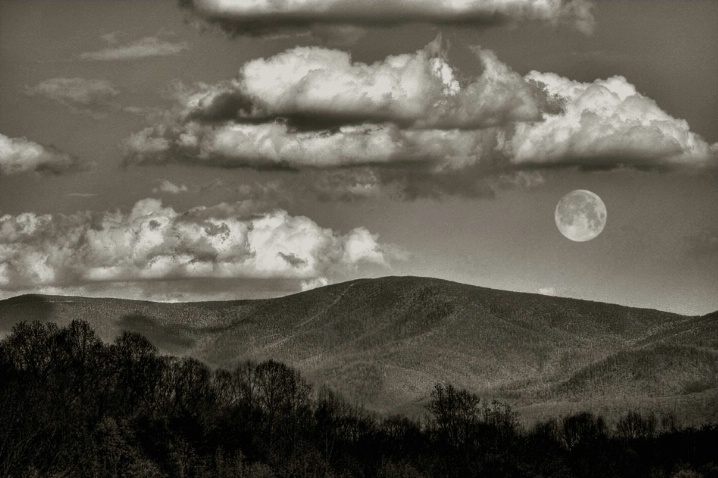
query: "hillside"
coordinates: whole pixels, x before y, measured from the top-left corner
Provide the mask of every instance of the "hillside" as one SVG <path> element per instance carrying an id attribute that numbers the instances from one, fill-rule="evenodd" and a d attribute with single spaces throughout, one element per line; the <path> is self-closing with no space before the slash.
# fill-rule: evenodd
<path id="1" fill-rule="evenodd" d="M 488 289 L 428 278 L 390 277 L 350 281 L 276 299 L 174 304 L 109 299 L 45 296 L 26 296 L 0 301 L 0 333 L 6 332 L 19 320 L 55 321 L 63 325 L 76 318 L 88 321 L 106 341 L 125 329 L 143 333 L 164 351 L 192 355 L 214 366 L 231 367 L 241 360 L 273 358 L 297 367 L 316 384 L 325 383 L 378 412 L 417 411 L 436 382 L 450 382 L 487 396 L 508 400 L 527 412 L 566 404 L 618 402 L 651 408 L 654 403 L 695 421 L 707 419 L 697 403 L 715 411 L 718 404 L 718 354 L 715 313 L 699 318 L 601 303 Z"/>

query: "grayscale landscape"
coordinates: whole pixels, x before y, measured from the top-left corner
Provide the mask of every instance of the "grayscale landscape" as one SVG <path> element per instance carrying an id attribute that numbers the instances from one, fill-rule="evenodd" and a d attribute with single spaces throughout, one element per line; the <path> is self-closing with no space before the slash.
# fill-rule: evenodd
<path id="1" fill-rule="evenodd" d="M 48 296 L 22 296 L 0 302 L 3 333 L 20 320 L 52 321 L 65 326 L 75 319 L 86 320 L 105 341 L 112 341 L 124 330 L 141 333 L 166 353 L 195 357 L 214 367 L 231 369 L 242 361 L 275 359 L 296 368 L 316 386 L 327 385 L 351 400 L 379 413 L 420 413 L 436 383 L 449 382 L 488 398 L 508 401 L 527 421 L 585 409 L 615 416 L 628 409 L 672 413 L 686 423 L 697 425 L 718 420 L 718 324 L 715 313 L 691 317 L 646 309 L 638 309 L 609 304 L 494 290 L 439 280 L 411 277 L 389 277 L 380 279 L 361 279 L 276 299 L 170 304 L 122 300 Z"/>
<path id="2" fill-rule="evenodd" d="M 420 415 L 435 384 L 446 382 L 477 392 L 480 396 L 509 402 L 527 422 L 584 409 L 616 417 L 628 409 L 672 413 L 683 422 L 696 425 L 718 420 L 718 325 L 716 313 L 693 317 L 601 303 L 494 290 L 433 279 L 410 277 L 389 277 L 352 281 L 276 299 L 168 304 L 125 300 L 48 296 L 22 296 L 0 302 L 1 330 L 5 333 L 19 320 L 51 321 L 65 326 L 75 319 L 87 321 L 105 341 L 112 341 L 124 330 L 141 333 L 166 353 L 191 356 L 215 367 L 231 369 L 243 361 L 275 359 L 296 368 L 318 388 L 324 384 L 371 410 L 386 414 L 402 413 Z"/>
<path id="3" fill-rule="evenodd" d="M 718 478 L 718 0 L 0 0 L 0 478 Z"/>

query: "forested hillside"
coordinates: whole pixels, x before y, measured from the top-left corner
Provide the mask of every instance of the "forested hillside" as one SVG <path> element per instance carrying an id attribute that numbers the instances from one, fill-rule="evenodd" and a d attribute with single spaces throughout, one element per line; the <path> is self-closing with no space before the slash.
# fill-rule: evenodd
<path id="1" fill-rule="evenodd" d="M 328 386 L 369 409 L 383 414 L 402 413 L 420 417 L 436 383 L 450 382 L 487 398 L 510 402 L 527 423 L 571 410 L 588 410 L 614 418 L 630 409 L 676 414 L 683 422 L 698 425 L 718 418 L 718 321 L 715 316 L 693 317 L 617 305 L 489 289 L 429 278 L 390 277 L 351 281 L 275 299 L 219 302 L 167 303 L 74 297 L 28 296 L 0 301 L 0 331 L 8 333 L 13 324 L 23 320 L 53 321 L 64 326 L 74 319 L 86 320 L 104 340 L 112 341 L 127 329 L 145 335 L 164 353 L 193 357 L 213 367 L 233 368 L 246 360 L 263 361 L 273 359 L 296 368 L 316 388 Z"/>
<path id="2" fill-rule="evenodd" d="M 297 370 L 274 360 L 240 362 L 230 369 L 212 369 L 193 358 L 162 355 L 143 335 L 125 331 L 111 343 L 102 342 L 86 322 L 74 320 L 64 328 L 51 323 L 19 323 L 0 343 L 0 471 L 2 478 L 73 477 L 201 478 L 380 477 L 384 478 L 459 477 L 706 477 L 718 477 L 718 426 L 684 427 L 673 417 L 630 412 L 614 423 L 588 412 L 555 418 L 524 429 L 518 422 L 514 411 L 506 404 L 482 400 L 479 396 L 448 384 L 435 384 L 421 420 L 373 414 L 326 388 L 314 389 Z"/>

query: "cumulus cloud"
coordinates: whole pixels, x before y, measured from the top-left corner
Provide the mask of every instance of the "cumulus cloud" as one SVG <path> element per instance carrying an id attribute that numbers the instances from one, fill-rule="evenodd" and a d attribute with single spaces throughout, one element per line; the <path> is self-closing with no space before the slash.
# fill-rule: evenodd
<path id="1" fill-rule="evenodd" d="M 464 78 L 448 63 L 439 38 L 417 53 L 392 56 L 372 64 L 354 63 L 346 52 L 316 47 L 292 49 L 271 57 L 253 60 L 241 66 L 238 77 L 212 85 L 176 86 L 177 106 L 147 128 L 134 134 L 125 143 L 125 164 L 156 164 L 182 162 L 220 167 L 247 167 L 260 169 L 345 170 L 334 176 L 324 175 L 315 190 L 327 198 L 377 197 L 383 189 L 405 199 L 446 195 L 491 196 L 497 187 L 537 187 L 543 180 L 538 168 L 561 167 L 604 168 L 631 167 L 656 169 L 716 166 L 718 145 L 710 145 L 690 130 L 686 121 L 673 118 L 621 76 L 584 84 L 550 73 L 531 72 L 522 77 L 499 61 L 491 51 L 476 49 L 477 57 L 484 69 L 474 78 Z"/>
<path id="2" fill-rule="evenodd" d="M 690 130 L 686 121 L 674 118 L 659 108 L 655 101 L 639 93 L 634 86 L 620 75 L 586 84 L 570 80 L 555 74 L 532 71 L 526 77 L 528 81 L 534 82 L 546 90 L 548 94 L 564 106 L 557 113 L 545 113 L 541 121 L 517 124 L 515 133 L 506 144 L 507 153 L 515 164 L 572 164 L 590 167 L 614 167 L 622 165 L 641 167 L 699 166 L 715 163 L 716 149 Z"/>
<path id="3" fill-rule="evenodd" d="M 121 93 L 111 82 L 105 80 L 78 78 L 51 78 L 31 87 L 26 87 L 25 93 L 30 96 L 36 95 L 45 97 L 70 107 L 77 111 L 84 112 L 96 117 L 101 117 L 105 115 L 104 110 L 109 107 L 115 107 L 111 100 Z"/>
<path id="4" fill-rule="evenodd" d="M 556 296 L 557 292 L 555 287 L 542 287 L 538 289 L 539 294 L 551 296 Z"/>
<path id="5" fill-rule="evenodd" d="M 279 29 L 305 29 L 323 25 L 356 26 L 386 26 L 419 22 L 443 25 L 487 26 L 528 21 L 536 21 L 555 25 L 568 24 L 585 32 L 591 32 L 594 22 L 591 12 L 591 4 L 586 0 L 483 0 L 477 1 L 455 0 L 383 0 L 379 2 L 368 0 L 290 0 L 279 2 L 272 0 L 179 0 L 179 5 L 209 22 L 217 25 L 231 35 L 272 33 Z"/>
<path id="6" fill-rule="evenodd" d="M 444 58 L 438 40 L 416 53 L 392 56 L 371 65 L 353 62 L 346 52 L 321 48 L 295 48 L 269 58 L 250 61 L 241 68 L 237 79 L 212 85 L 198 85 L 195 89 L 177 88 L 178 110 L 166 120 L 133 135 L 126 142 L 126 163 L 146 164 L 173 161 L 198 162 L 205 165 L 268 168 L 333 168 L 343 166 L 390 165 L 414 163 L 427 170 L 444 171 L 491 162 L 502 138 L 500 127 L 519 122 L 538 120 L 546 102 L 544 92 L 497 60 L 491 51 L 477 51 L 484 70 L 479 76 L 462 84 L 453 69 Z"/>
<path id="7" fill-rule="evenodd" d="M 188 49 L 189 45 L 185 42 L 172 42 L 153 36 L 144 37 L 129 43 L 123 44 L 117 44 L 116 35 L 114 32 L 113 34 L 104 35 L 103 39 L 111 45 L 106 48 L 95 51 L 85 52 L 81 53 L 79 57 L 84 60 L 93 61 L 102 61 L 131 60 L 152 57 L 176 55 Z"/>
<path id="8" fill-rule="evenodd" d="M 83 166 L 77 158 L 52 147 L 47 147 L 24 138 L 11 138 L 0 134 L 0 175 L 9 175 L 33 171 L 59 173 L 80 170 Z"/>
<path id="9" fill-rule="evenodd" d="M 68 215 L 27 213 L 0 217 L 0 288 L 10 290 L 44 286 L 66 286 L 102 281 L 165 280 L 179 278 L 242 278 L 289 279 L 312 282 L 328 280 L 332 273 L 347 272 L 362 264 L 388 265 L 391 249 L 377 242 L 377 236 L 360 227 L 343 234 L 321 227 L 307 217 L 290 215 L 282 210 L 248 216 L 245 205 L 224 203 L 211 207 L 200 207 L 179 213 L 154 198 L 138 201 L 130 212 L 117 211 L 100 213 L 80 212 Z"/>
<path id="10" fill-rule="evenodd" d="M 265 59 L 252 60 L 242 66 L 237 79 L 213 85 L 201 85 L 194 91 L 179 91 L 178 96 L 182 106 L 182 115 L 186 120 L 217 121 L 229 120 L 255 122 L 280 117 L 286 119 L 290 125 L 299 129 L 314 129 L 341 124 L 352 124 L 389 122 L 421 129 L 438 128 L 476 129 L 516 121 L 536 120 L 540 118 L 542 95 L 534 86 L 497 59 L 491 50 L 477 50 L 477 56 L 483 68 L 481 75 L 461 85 L 454 70 L 441 53 L 440 37 L 416 53 L 391 56 L 373 64 L 353 62 L 349 53 L 337 50 L 314 47 L 298 47 Z"/>
<path id="11" fill-rule="evenodd" d="M 292 131 L 286 124 L 273 122 L 258 124 L 231 123 L 218 126 L 189 122 L 177 129 L 163 125 L 151 127 L 132 135 L 127 142 L 127 162 L 131 164 L 149 164 L 183 160 L 210 166 L 302 169 L 300 168 L 330 168 L 346 166 L 389 165 L 400 163 L 417 163 L 420 167 L 455 168 L 476 164 L 496 148 L 496 132 L 491 129 L 480 131 L 442 130 L 406 130 L 391 124 L 383 125 L 367 124 L 340 127 L 337 131 L 318 131 L 302 132 Z"/>

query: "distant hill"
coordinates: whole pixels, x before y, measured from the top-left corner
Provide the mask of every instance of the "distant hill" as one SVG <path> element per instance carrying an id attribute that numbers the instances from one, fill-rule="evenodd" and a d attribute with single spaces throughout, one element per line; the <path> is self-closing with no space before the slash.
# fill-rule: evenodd
<path id="1" fill-rule="evenodd" d="M 380 412 L 418 412 L 436 382 L 449 382 L 492 398 L 508 400 L 529 419 L 551 411 L 560 413 L 583 407 L 604 411 L 632 407 L 670 411 L 693 423 L 718 419 L 718 314 L 695 317 L 595 302 L 488 289 L 429 278 L 390 277 L 350 281 L 276 299 L 189 303 L 157 303 L 126 300 L 30 295 L 0 301 L 0 333 L 6 333 L 20 320 L 54 321 L 64 325 L 74 319 L 87 320 L 104 340 L 111 340 L 122 330 L 140 331 L 165 352 L 195 356 L 213 366 L 230 367 L 242 360 L 274 358 L 297 367 L 316 384 L 327 384 L 352 399 Z"/>

